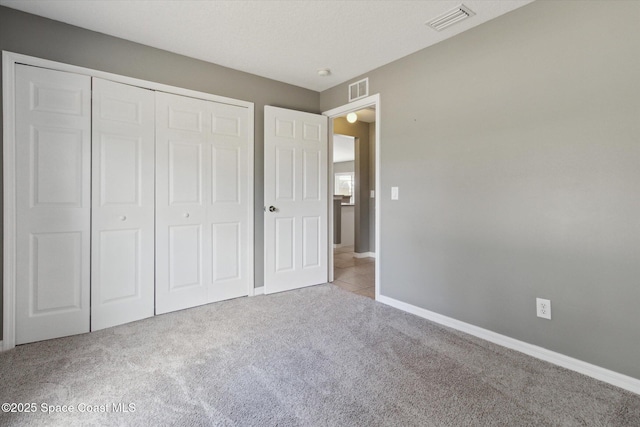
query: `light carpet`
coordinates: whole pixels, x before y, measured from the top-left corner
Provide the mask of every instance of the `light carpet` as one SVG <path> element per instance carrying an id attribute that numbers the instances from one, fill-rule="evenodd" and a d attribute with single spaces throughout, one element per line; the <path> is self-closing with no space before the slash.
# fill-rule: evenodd
<path id="1" fill-rule="evenodd" d="M 164 315 L 92 333 L 20 346 L 0 355 L 0 402 L 35 403 L 38 409 L 31 413 L 0 413 L 0 426 L 69 425 L 303 426 L 640 426 L 640 396 L 613 386 L 450 329 L 329 285 L 323 285 L 279 294 L 231 300 Z M 74 413 L 44 412 L 42 404 L 72 406 Z"/>

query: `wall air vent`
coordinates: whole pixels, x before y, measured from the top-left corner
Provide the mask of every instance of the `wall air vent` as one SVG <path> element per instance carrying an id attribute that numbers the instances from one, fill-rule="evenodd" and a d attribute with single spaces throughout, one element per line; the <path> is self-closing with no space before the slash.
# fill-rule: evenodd
<path id="1" fill-rule="evenodd" d="M 436 30 L 440 31 L 449 26 L 475 15 L 475 13 L 462 4 L 461 5 L 451 10 L 428 22 L 425 24 Z"/>
<path id="2" fill-rule="evenodd" d="M 366 78 L 361 80 L 354 83 L 350 84 L 348 88 L 349 102 L 368 96 L 368 78 Z"/>

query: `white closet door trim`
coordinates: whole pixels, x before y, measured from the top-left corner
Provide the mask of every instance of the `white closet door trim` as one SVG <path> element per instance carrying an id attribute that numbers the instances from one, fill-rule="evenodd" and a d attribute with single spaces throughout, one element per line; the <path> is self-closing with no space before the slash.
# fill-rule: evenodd
<path id="1" fill-rule="evenodd" d="M 249 113 L 248 127 L 249 139 L 248 147 L 249 153 L 248 183 L 251 196 L 247 207 L 249 216 L 250 234 L 249 265 L 254 278 L 254 199 L 254 103 L 143 80 L 39 58 L 2 50 L 3 126 L 3 208 L 4 212 L 3 229 L 3 329 L 2 351 L 15 348 L 16 261 L 16 236 L 15 145 L 15 67 L 17 63 L 91 76 L 153 90 L 218 102 L 247 108 Z M 252 296 L 255 279 L 249 284 L 248 294 Z"/>
<path id="2" fill-rule="evenodd" d="M 207 100 L 228 104 L 246 107 L 253 111 L 254 103 L 211 94 L 144 80 L 92 69 L 62 63 L 6 51 L 3 51 L 3 67 L 6 62 L 10 62 L 11 69 L 15 63 L 35 66 L 90 76 L 130 85 L 137 86 L 148 89 Z"/>
<path id="3" fill-rule="evenodd" d="M 3 206 L 4 213 L 3 228 L 3 350 L 8 350 L 15 347 L 15 329 L 16 323 L 15 316 L 16 294 L 16 253 L 17 223 L 16 180 L 15 125 L 16 116 L 15 107 L 15 69 L 16 61 L 3 51 L 2 61 L 3 95 Z"/>

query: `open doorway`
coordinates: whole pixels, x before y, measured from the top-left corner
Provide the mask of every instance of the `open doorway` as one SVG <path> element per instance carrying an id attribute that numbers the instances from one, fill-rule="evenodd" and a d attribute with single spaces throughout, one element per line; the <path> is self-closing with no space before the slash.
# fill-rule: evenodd
<path id="1" fill-rule="evenodd" d="M 356 221 L 355 211 L 356 199 L 356 175 L 355 158 L 356 144 L 360 144 L 356 137 L 334 133 L 333 136 L 333 175 L 334 181 L 333 190 L 334 228 L 333 239 L 334 249 L 346 247 L 350 247 L 354 248 L 356 239 L 355 237 L 356 231 L 355 225 Z M 358 218 L 358 225 L 360 228 L 360 222 Z"/>
<path id="2" fill-rule="evenodd" d="M 332 282 L 345 290 L 375 299 L 377 295 L 377 238 L 376 234 L 378 221 L 376 191 L 378 180 L 377 160 L 379 127 L 377 117 L 378 97 L 374 96 L 325 113 L 330 119 L 330 150 L 333 155 L 333 160 L 330 164 L 332 182 L 333 198 L 330 226 L 333 243 L 329 259 L 333 261 L 329 275 Z"/>

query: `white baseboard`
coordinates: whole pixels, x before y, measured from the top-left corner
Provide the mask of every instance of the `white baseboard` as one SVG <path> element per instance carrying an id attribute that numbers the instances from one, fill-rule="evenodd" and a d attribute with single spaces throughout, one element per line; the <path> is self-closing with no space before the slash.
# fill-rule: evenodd
<path id="1" fill-rule="evenodd" d="M 255 296 L 264 294 L 264 286 L 262 286 L 253 289 L 253 294 L 249 296 Z"/>
<path id="2" fill-rule="evenodd" d="M 360 253 L 354 252 L 354 257 L 357 258 L 363 258 L 370 257 L 375 258 L 375 252 L 366 252 Z"/>
<path id="3" fill-rule="evenodd" d="M 617 372 L 613 371 L 531 344 L 467 323 L 406 303 L 379 294 L 377 301 L 418 316 L 452 328 L 486 340 L 493 343 L 518 351 L 528 355 L 594 378 L 640 395 L 640 380 Z"/>

